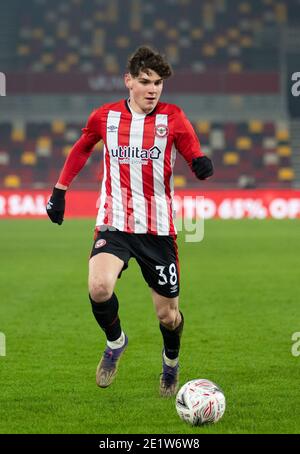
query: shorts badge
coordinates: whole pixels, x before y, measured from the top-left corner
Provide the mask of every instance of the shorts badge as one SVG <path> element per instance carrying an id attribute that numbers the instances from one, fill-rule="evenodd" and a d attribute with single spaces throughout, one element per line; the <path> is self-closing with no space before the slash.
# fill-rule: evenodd
<path id="1" fill-rule="evenodd" d="M 104 239 L 101 239 L 97 240 L 94 247 L 97 248 L 103 247 L 106 243 L 106 240 Z"/>

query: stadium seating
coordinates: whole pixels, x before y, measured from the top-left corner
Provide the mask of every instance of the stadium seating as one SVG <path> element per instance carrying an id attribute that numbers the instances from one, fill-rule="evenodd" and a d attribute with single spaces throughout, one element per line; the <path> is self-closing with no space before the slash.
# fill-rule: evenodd
<path id="1" fill-rule="evenodd" d="M 287 124 L 279 122 L 275 123 L 253 120 L 248 122 L 232 123 L 222 123 L 199 121 L 194 126 L 199 136 L 203 151 L 214 160 L 216 171 L 213 180 L 209 183 L 209 187 L 290 187 L 294 177 L 293 170 L 291 166 L 291 149 L 289 139 L 289 132 Z M 195 185 L 195 181 L 193 180 L 186 166 L 182 165 L 182 160 L 179 156 L 175 166 L 175 174 L 186 178 L 186 185 Z"/>
<path id="2" fill-rule="evenodd" d="M 53 0 L 49 3 L 45 0 L 31 0 L 31 8 L 27 2 L 21 2 L 17 26 L 15 68 L 34 72 L 49 71 L 64 73 L 72 71 L 87 72 L 99 71 L 109 74 L 118 74 L 124 70 L 128 54 L 142 42 L 156 46 L 167 55 L 174 68 L 201 71 L 213 68 L 223 69 L 233 72 L 240 72 L 244 70 L 278 70 L 278 31 L 288 18 L 288 3 L 281 0 L 257 0 L 253 3 L 249 0 L 212 0 L 208 2 L 200 2 L 196 0 L 166 0 L 164 9 L 159 0 L 108 0 L 85 0 Z"/>
<path id="3" fill-rule="evenodd" d="M 200 121 L 194 123 L 194 127 L 198 135 L 204 152 L 213 159 L 216 170 L 215 177 L 205 184 L 207 188 L 228 187 L 232 188 L 243 187 L 290 187 L 294 177 L 293 170 L 291 166 L 291 151 L 288 126 L 284 123 L 278 122 L 274 123 L 254 120 L 248 122 L 226 123 Z M 0 135 L 1 139 L 0 154 L 0 187 L 5 188 L 49 188 L 56 182 L 58 174 L 71 147 L 80 135 L 82 125 L 71 123 L 66 123 L 58 119 L 50 123 L 32 123 L 20 124 L 0 123 Z M 74 183 L 73 187 L 88 189 L 96 188 L 97 180 L 102 177 L 102 161 L 101 144 L 98 144 L 90 159 L 78 178 Z M 199 184 L 179 153 L 175 165 L 174 187 L 195 187 Z"/>

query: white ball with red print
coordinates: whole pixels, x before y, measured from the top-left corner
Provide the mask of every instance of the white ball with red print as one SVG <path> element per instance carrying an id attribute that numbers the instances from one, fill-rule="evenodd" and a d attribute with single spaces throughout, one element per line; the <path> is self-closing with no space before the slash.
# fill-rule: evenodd
<path id="1" fill-rule="evenodd" d="M 219 386 L 207 379 L 194 379 L 184 384 L 180 389 L 177 394 L 175 403 L 177 412 L 181 419 L 194 426 L 202 425 L 208 423 L 215 423 L 221 419 L 224 414 L 226 406 L 225 396 Z"/>

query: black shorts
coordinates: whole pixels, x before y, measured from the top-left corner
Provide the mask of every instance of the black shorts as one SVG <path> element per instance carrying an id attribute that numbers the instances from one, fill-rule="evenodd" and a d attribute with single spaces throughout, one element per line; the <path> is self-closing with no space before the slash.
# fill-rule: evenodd
<path id="1" fill-rule="evenodd" d="M 148 285 L 161 295 L 170 298 L 175 297 L 179 295 L 179 270 L 178 251 L 175 237 L 171 236 L 161 236 L 150 234 L 139 234 L 123 232 L 118 230 L 107 230 L 97 231 L 95 235 L 93 247 L 91 253 L 91 257 L 103 252 L 113 254 L 123 261 L 124 265 L 119 277 L 121 276 L 122 272 L 128 268 L 128 262 L 132 256 L 136 259 L 141 269 L 144 278 Z"/>

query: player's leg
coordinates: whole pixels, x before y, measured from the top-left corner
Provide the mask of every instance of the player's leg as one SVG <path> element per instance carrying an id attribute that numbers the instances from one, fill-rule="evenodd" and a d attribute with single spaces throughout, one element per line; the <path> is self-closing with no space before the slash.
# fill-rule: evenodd
<path id="1" fill-rule="evenodd" d="M 158 319 L 160 323 L 160 328 L 163 338 L 164 347 L 163 354 L 163 371 L 160 381 L 160 394 L 163 396 L 170 396 L 176 393 L 178 386 L 178 360 L 180 344 L 180 338 L 183 327 L 183 317 L 178 308 L 179 292 L 179 263 L 178 259 L 176 239 L 170 236 L 160 236 L 148 234 L 135 236 L 132 242 L 134 255 L 140 267 L 145 280 L 151 289 L 153 301 Z"/>
<path id="2" fill-rule="evenodd" d="M 95 240 L 89 264 L 89 275 L 88 279 L 89 295 L 93 313 L 97 322 L 105 334 L 107 341 L 107 345 L 96 372 L 96 381 L 99 387 L 106 387 L 111 384 L 116 374 L 119 360 L 127 345 L 128 339 L 122 330 L 118 313 L 119 305 L 118 299 L 114 291 L 115 284 L 124 267 L 127 267 L 127 262 L 129 258 L 125 247 L 120 248 L 120 237 L 119 232 L 109 232 L 105 233 L 100 232 Z"/>
<path id="3" fill-rule="evenodd" d="M 152 288 L 152 296 L 153 302 L 159 322 L 160 330 L 162 334 L 164 347 L 163 352 L 163 368 L 160 381 L 160 395 L 164 397 L 168 397 L 173 395 L 177 392 L 179 383 L 179 356 L 181 335 L 182 335 L 184 321 L 183 316 L 178 307 L 179 297 L 170 298 L 161 295 Z"/>
<path id="4" fill-rule="evenodd" d="M 117 297 L 114 292 L 114 288 L 118 277 L 125 263 L 119 258 L 109 253 L 100 253 L 90 258 L 89 264 L 89 275 L 88 279 L 89 295 L 94 316 L 99 325 L 105 333 L 107 340 L 112 342 L 117 340 L 121 335 L 121 330 L 120 321 L 118 315 L 118 308 L 119 306 Z"/>

